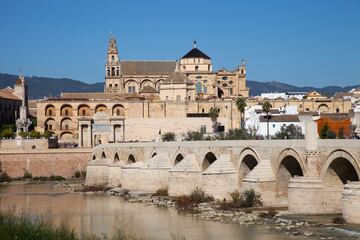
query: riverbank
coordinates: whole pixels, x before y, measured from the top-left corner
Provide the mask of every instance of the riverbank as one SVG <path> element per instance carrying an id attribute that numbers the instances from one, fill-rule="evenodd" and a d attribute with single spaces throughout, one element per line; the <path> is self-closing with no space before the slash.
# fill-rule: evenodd
<path id="1" fill-rule="evenodd" d="M 341 215 L 319 215 L 315 216 L 303 215 L 293 215 L 288 213 L 287 208 L 282 207 L 272 208 L 266 207 L 244 208 L 225 210 L 222 209 L 222 202 L 214 202 L 202 203 L 197 204 L 191 211 L 180 211 L 178 212 L 188 217 L 214 222 L 218 222 L 228 224 L 236 224 L 244 226 L 254 225 L 261 230 L 274 231 L 289 236 L 295 237 L 297 236 L 309 239 L 336 239 L 353 240 L 360 238 L 360 226 L 343 223 L 334 223 L 333 221 L 342 221 Z M 167 196 L 157 196 L 152 193 L 135 191 L 131 191 L 121 188 L 115 188 L 92 191 L 91 188 L 84 191 L 83 186 L 69 184 L 68 186 L 72 191 L 88 195 L 109 195 L 118 196 L 130 203 L 137 203 L 154 206 L 162 208 L 176 208 L 176 198 Z"/>

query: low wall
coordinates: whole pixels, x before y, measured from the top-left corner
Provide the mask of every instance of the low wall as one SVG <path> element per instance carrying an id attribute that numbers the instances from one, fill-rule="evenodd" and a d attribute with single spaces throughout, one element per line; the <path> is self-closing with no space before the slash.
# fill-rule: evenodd
<path id="1" fill-rule="evenodd" d="M 0 168 L 2 172 L 6 172 L 11 177 L 22 177 L 27 169 L 33 176 L 46 176 L 57 175 L 65 177 L 69 177 L 73 176 L 75 171 L 80 170 L 78 171 L 86 170 L 86 165 L 91 159 L 91 149 L 46 149 L 24 150 L 10 150 L 0 149 Z"/>

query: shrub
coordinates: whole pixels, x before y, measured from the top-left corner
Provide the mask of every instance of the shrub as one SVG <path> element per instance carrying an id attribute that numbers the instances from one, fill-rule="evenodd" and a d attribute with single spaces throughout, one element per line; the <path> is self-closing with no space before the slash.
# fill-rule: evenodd
<path id="1" fill-rule="evenodd" d="M 60 181 L 65 180 L 65 178 L 61 176 L 56 175 L 52 175 L 47 179 L 50 181 Z"/>
<path id="2" fill-rule="evenodd" d="M 12 180 L 8 175 L 6 172 L 1 172 L 0 175 L 0 182 L 10 182 Z"/>
<path id="3" fill-rule="evenodd" d="M 166 132 L 168 133 L 164 133 L 162 136 L 162 141 L 167 142 L 171 141 L 175 141 L 175 136 L 176 136 L 174 132 Z"/>
<path id="4" fill-rule="evenodd" d="M 83 189 L 80 191 L 85 192 L 97 192 L 101 191 L 101 192 L 109 190 L 110 188 L 106 186 L 100 185 L 88 186 L 90 185 L 85 185 Z"/>
<path id="5" fill-rule="evenodd" d="M 7 138 L 12 138 L 14 136 L 14 132 L 13 129 L 9 128 L 5 129 L 2 131 L 2 137 Z"/>
<path id="6" fill-rule="evenodd" d="M 31 179 L 32 178 L 32 174 L 27 170 L 25 170 L 23 177 L 23 179 Z"/>
<path id="7" fill-rule="evenodd" d="M 33 130 L 29 132 L 29 137 L 32 138 L 40 138 L 41 137 L 41 133 L 34 130 Z"/>
<path id="8" fill-rule="evenodd" d="M 187 141 L 198 141 L 203 140 L 203 134 L 201 132 L 195 131 L 188 131 L 184 136 L 184 140 Z"/>
<path id="9" fill-rule="evenodd" d="M 25 138 L 28 136 L 28 133 L 24 132 L 25 131 L 20 131 L 18 134 L 20 137 Z"/>
<path id="10" fill-rule="evenodd" d="M 164 188 L 159 188 L 154 195 L 155 196 L 168 196 L 168 188 L 166 187 L 162 187 Z"/>
<path id="11" fill-rule="evenodd" d="M 76 178 L 80 178 L 81 177 L 81 173 L 78 169 L 76 172 L 75 170 L 74 177 Z"/>
<path id="12" fill-rule="evenodd" d="M 332 222 L 335 224 L 342 224 L 346 223 L 345 219 L 342 217 L 336 217 L 332 219 Z"/>
<path id="13" fill-rule="evenodd" d="M 241 199 L 242 203 L 242 207 L 246 207 L 245 208 L 249 207 L 253 207 L 262 206 L 262 202 L 261 195 L 260 193 L 256 193 L 254 189 L 247 189 L 243 191 L 241 195 L 242 195 Z"/>
<path id="14" fill-rule="evenodd" d="M 50 131 L 46 130 L 42 135 L 44 138 L 48 139 L 52 137 L 54 133 Z"/>
<path id="15" fill-rule="evenodd" d="M 210 195 L 207 194 L 200 188 L 197 187 L 191 192 L 190 197 L 195 203 L 209 202 L 214 201 L 214 198 Z"/>

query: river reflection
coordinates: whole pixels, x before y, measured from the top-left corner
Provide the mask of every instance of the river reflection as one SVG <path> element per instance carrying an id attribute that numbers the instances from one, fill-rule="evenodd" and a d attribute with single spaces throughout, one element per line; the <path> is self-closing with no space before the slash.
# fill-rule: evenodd
<path id="1" fill-rule="evenodd" d="M 217 240 L 221 239 L 266 240 L 301 239 L 299 238 L 285 236 L 263 230 L 259 230 L 260 226 L 241 226 L 234 224 L 224 224 L 198 220 L 180 215 L 173 209 L 166 209 L 125 202 L 118 197 L 114 196 L 92 196 L 66 193 L 66 189 L 59 188 L 49 184 L 30 184 L 28 185 L 12 185 L 0 187 L 0 210 L 4 211 L 14 208 L 19 211 L 23 210 L 30 213 L 42 214 L 50 219 L 56 224 L 63 222 L 73 228 L 82 236 L 89 233 L 95 234 L 106 233 L 110 235 L 114 232 L 115 228 L 119 226 L 126 228 L 128 232 L 140 237 L 149 237 L 155 239 L 169 239 L 172 232 L 180 236 L 185 236 L 187 240 L 192 239 L 198 239 Z"/>

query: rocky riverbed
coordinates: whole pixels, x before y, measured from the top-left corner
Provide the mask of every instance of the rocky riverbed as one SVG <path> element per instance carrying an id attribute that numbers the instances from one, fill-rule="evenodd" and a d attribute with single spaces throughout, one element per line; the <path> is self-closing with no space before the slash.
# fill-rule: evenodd
<path id="1" fill-rule="evenodd" d="M 242 209 L 222 210 L 220 207 L 221 203 L 217 202 L 212 202 L 208 203 L 200 203 L 190 212 L 179 212 L 187 216 L 204 220 L 231 224 L 250 225 L 254 225 L 263 230 L 274 231 L 294 237 L 310 239 L 360 239 L 360 226 L 344 224 L 338 224 L 332 223 L 331 218 L 323 216 L 316 220 L 302 216 L 301 218 L 294 215 L 290 215 L 285 208 L 250 208 Z M 78 183 L 72 184 L 64 183 L 60 183 L 59 186 L 66 187 L 72 192 L 89 195 L 103 195 L 105 194 L 118 196 L 129 202 L 138 203 L 160 207 L 171 208 L 176 208 L 176 202 L 175 198 L 164 196 L 155 196 L 151 193 L 134 191 L 130 191 L 124 188 L 84 189 L 83 185 Z"/>

